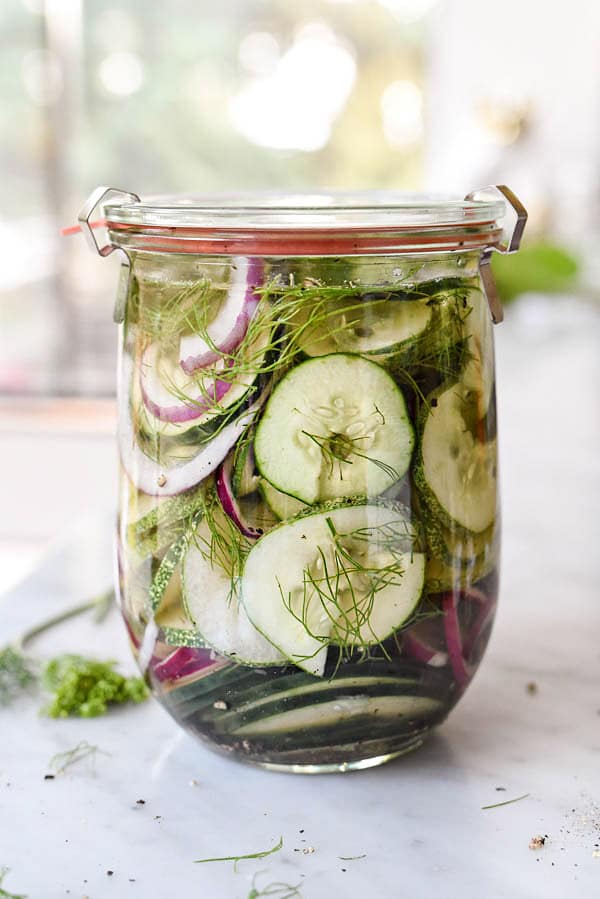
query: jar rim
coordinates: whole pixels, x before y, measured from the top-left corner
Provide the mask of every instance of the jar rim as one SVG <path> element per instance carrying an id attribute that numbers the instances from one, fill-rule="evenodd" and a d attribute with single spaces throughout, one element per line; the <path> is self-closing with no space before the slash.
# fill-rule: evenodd
<path id="1" fill-rule="evenodd" d="M 103 209 L 108 227 L 123 225 L 145 228 L 198 229 L 204 232 L 229 230 L 245 232 L 295 233 L 302 232 L 367 232 L 394 231 L 488 225 L 490 231 L 495 230 L 507 207 L 502 199 L 464 199 L 447 195 L 405 193 L 397 191 L 300 191 L 291 193 L 273 190 L 248 192 L 151 195 L 132 202 L 107 203 Z"/>

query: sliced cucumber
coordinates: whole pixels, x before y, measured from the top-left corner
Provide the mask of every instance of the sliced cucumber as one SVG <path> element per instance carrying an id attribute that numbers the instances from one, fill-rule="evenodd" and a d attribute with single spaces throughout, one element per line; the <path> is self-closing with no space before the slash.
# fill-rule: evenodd
<path id="1" fill-rule="evenodd" d="M 469 588 L 491 572 L 497 564 L 497 556 L 492 547 L 492 551 L 466 560 L 463 565 L 455 565 L 433 556 L 427 558 L 425 577 L 425 589 L 431 593 L 438 593 L 449 590 L 461 590 Z"/>
<path id="2" fill-rule="evenodd" d="M 192 539 L 195 529 L 203 514 L 199 512 L 194 516 L 192 526 L 185 531 L 169 548 L 161 561 L 148 592 L 150 604 L 153 611 L 157 612 L 163 602 L 165 594 L 170 587 L 173 579 Z"/>
<path id="3" fill-rule="evenodd" d="M 260 489 L 265 501 L 274 514 L 280 519 L 283 520 L 290 518 L 307 509 L 307 504 L 278 490 L 265 479 L 260 479 Z"/>
<path id="4" fill-rule="evenodd" d="M 357 696 L 412 695 L 423 692 L 424 684 L 414 673 L 405 676 L 400 672 L 389 677 L 366 674 L 356 676 L 348 675 L 343 667 L 331 680 L 317 679 L 298 671 L 270 682 L 266 691 L 264 682 L 255 687 L 247 687 L 226 714 L 213 712 L 211 716 L 221 729 L 230 731 L 255 721 L 305 706 L 316 705 L 333 699 L 340 700 Z"/>
<path id="5" fill-rule="evenodd" d="M 286 375 L 273 391 L 257 429 L 255 443 L 256 462 L 261 474 L 277 489 L 307 503 L 351 495 L 377 496 L 403 476 L 410 462 L 414 440 L 414 436 L 403 395 L 390 376 L 379 365 L 355 355 L 334 354 L 305 361 Z"/>
<path id="6" fill-rule="evenodd" d="M 213 510 L 210 527 L 206 520 L 200 523 L 195 533 L 193 542 L 186 551 L 182 569 L 182 587 L 185 608 L 188 616 L 203 639 L 219 653 L 245 665 L 280 665 L 286 661 L 281 652 L 254 627 L 238 597 L 238 576 L 234 569 L 233 556 L 228 555 L 227 544 L 231 541 L 238 541 L 239 545 L 234 551 L 240 557 L 247 549 L 247 542 L 222 512 Z M 216 528 L 219 535 L 215 540 Z"/>
<path id="7" fill-rule="evenodd" d="M 129 516 L 130 522 L 127 527 L 127 538 L 129 545 L 141 554 L 153 554 L 174 541 L 181 535 L 190 517 L 202 508 L 206 487 L 202 484 L 174 497 L 152 498 L 130 486 L 131 494 L 129 505 Z"/>
<path id="8" fill-rule="evenodd" d="M 176 598 L 169 602 L 169 597 L 165 594 L 163 601 L 154 616 L 156 624 L 160 627 L 160 638 L 170 645 L 192 647 L 206 647 L 207 645 L 186 613 L 181 594 L 181 581 L 178 569 L 169 586 L 169 591 L 177 589 Z"/>
<path id="9" fill-rule="evenodd" d="M 418 383 L 420 393 L 428 393 L 444 384 L 449 385 L 457 380 L 469 359 L 468 328 L 465 324 L 473 307 L 470 303 L 458 301 L 454 299 L 432 307 L 432 315 L 429 325 L 422 332 L 387 352 L 370 356 L 373 360 L 378 362 L 389 371 L 396 380 L 411 387 Z"/>
<path id="10" fill-rule="evenodd" d="M 255 467 L 253 447 L 253 429 L 249 429 L 249 432 L 245 435 L 244 440 L 239 442 L 234 451 L 233 457 L 232 482 L 232 487 L 236 497 L 241 498 L 256 491 L 259 487 L 260 479 L 256 472 Z"/>
<path id="11" fill-rule="evenodd" d="M 480 532 L 467 531 L 463 528 L 455 526 L 451 528 L 444 525 L 440 518 L 435 516 L 425 504 L 419 502 L 416 506 L 416 511 L 422 525 L 422 529 L 430 555 L 451 566 L 458 567 L 472 564 L 472 560 L 484 555 L 489 556 L 495 549 L 499 533 L 498 523 L 496 519 L 488 528 Z"/>
<path id="12" fill-rule="evenodd" d="M 422 333 L 428 327 L 432 314 L 432 308 L 421 301 L 412 301 L 393 299 L 370 300 L 341 309 L 333 323 L 333 336 L 339 350 L 364 354 L 392 352 L 404 343 Z"/>
<path id="13" fill-rule="evenodd" d="M 380 643 L 410 618 L 422 594 L 425 556 L 412 550 L 413 531 L 404 509 L 396 505 L 386 506 L 362 502 L 321 508 L 302 514 L 292 521 L 277 527 L 258 541 L 246 559 L 242 582 L 242 600 L 251 621 L 290 661 L 318 677 L 324 673 L 328 643 L 333 642 L 351 647 Z"/>
<path id="14" fill-rule="evenodd" d="M 457 311 L 460 322 L 464 321 L 468 307 L 468 295 L 478 289 L 471 279 L 440 278 L 411 285 L 355 288 L 344 295 L 339 288 L 312 288 L 319 293 L 309 298 L 294 319 L 295 339 L 302 351 L 310 357 L 325 355 L 340 351 L 375 355 L 399 353 L 410 349 L 427 335 L 428 340 L 442 319 L 448 319 L 448 311 Z M 444 329 L 446 346 L 453 337 Z"/>
<path id="15" fill-rule="evenodd" d="M 316 703 L 273 714 L 250 723 L 239 726 L 233 733 L 237 736 L 250 738 L 285 733 L 335 727 L 336 731 L 343 724 L 360 719 L 371 722 L 370 726 L 379 728 L 386 719 L 401 731 L 401 719 L 428 718 L 441 710 L 441 702 L 430 697 L 393 695 L 373 696 L 359 694 Z M 378 725 L 373 724 L 374 717 Z"/>
<path id="16" fill-rule="evenodd" d="M 489 422 L 486 414 L 492 388 L 482 379 L 480 363 L 474 358 L 466 367 L 464 375 L 457 384 L 439 393 L 423 412 L 425 418 L 415 470 L 415 481 L 426 503 L 448 528 L 458 525 L 468 531 L 479 533 L 485 531 L 492 526 L 496 515 L 497 495 L 497 441 L 489 432 Z"/>

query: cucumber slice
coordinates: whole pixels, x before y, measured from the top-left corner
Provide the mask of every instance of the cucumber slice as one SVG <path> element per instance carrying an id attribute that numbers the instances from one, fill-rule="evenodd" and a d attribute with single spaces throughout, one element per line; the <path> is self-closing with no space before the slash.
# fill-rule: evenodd
<path id="1" fill-rule="evenodd" d="M 274 514 L 280 519 L 283 520 L 294 517 L 301 512 L 307 510 L 307 504 L 278 490 L 265 480 L 261 478 L 260 485 L 260 490 L 265 501 Z"/>
<path id="2" fill-rule="evenodd" d="M 174 497 L 163 498 L 149 497 L 130 486 L 129 516 L 130 522 L 127 526 L 127 540 L 130 547 L 137 550 L 141 555 L 155 554 L 162 548 L 173 542 L 181 535 L 190 516 L 202 508 L 206 489 L 204 484 Z"/>
<path id="3" fill-rule="evenodd" d="M 377 496 L 403 476 L 409 465 L 413 448 L 414 436 L 402 393 L 389 375 L 379 365 L 355 355 L 335 354 L 305 361 L 286 375 L 275 389 L 267 403 L 256 433 L 255 446 L 256 461 L 260 472 L 278 490 L 309 503 L 351 495 Z"/>
<path id="4" fill-rule="evenodd" d="M 232 487 L 236 497 L 241 498 L 256 491 L 260 483 L 260 479 L 255 470 L 255 465 L 253 447 L 253 436 L 252 429 L 249 429 L 249 433 L 245 436 L 243 441 L 239 442 L 235 448 L 233 456 Z"/>
<path id="5" fill-rule="evenodd" d="M 461 324 L 468 311 L 468 295 L 478 289 L 472 279 L 438 278 L 424 282 L 404 285 L 354 288 L 344 295 L 339 288 L 311 288 L 318 293 L 307 300 L 292 322 L 298 347 L 308 356 L 315 357 L 341 351 L 377 355 L 402 352 L 423 339 L 425 335 L 432 336 L 433 326 L 449 315 L 439 313 L 441 309 L 458 312 L 458 320 Z M 450 337 L 446 331 L 444 339 L 447 346 Z"/>
<path id="6" fill-rule="evenodd" d="M 437 593 L 449 590 L 466 590 L 491 572 L 497 566 L 497 557 L 493 551 L 470 559 L 462 565 L 458 566 L 433 556 L 428 558 L 426 566 L 425 579 L 425 587 L 428 592 Z"/>
<path id="7" fill-rule="evenodd" d="M 188 616 L 203 639 L 219 653 L 244 665 L 280 665 L 286 661 L 281 652 L 258 631 L 250 621 L 237 595 L 238 575 L 234 569 L 235 565 L 226 548 L 231 541 L 237 541 L 238 547 L 233 551 L 241 556 L 247 549 L 247 542 L 223 512 L 213 509 L 211 515 L 211 525 L 205 519 L 197 527 L 192 544 L 187 548 L 182 568 L 182 588 L 185 608 Z"/>
<path id="8" fill-rule="evenodd" d="M 329 642 L 349 646 L 362 646 L 381 642 L 410 618 L 421 597 L 424 577 L 425 556 L 412 550 L 414 534 L 404 508 L 394 504 L 388 506 L 366 503 L 358 503 L 317 508 L 277 527 L 258 541 L 246 559 L 242 582 L 242 600 L 251 621 L 291 661 L 311 674 L 322 676 Z"/>
<path id="9" fill-rule="evenodd" d="M 151 609 L 156 613 L 161 605 L 182 560 L 193 537 L 194 531 L 203 514 L 199 512 L 194 517 L 192 527 L 186 530 L 169 548 L 161 561 L 153 580 L 148 593 Z"/>
<path id="10" fill-rule="evenodd" d="M 444 384 L 448 386 L 457 380 L 469 359 L 468 330 L 465 325 L 476 301 L 476 295 L 464 294 L 464 303 L 457 298 L 453 298 L 432 307 L 432 316 L 427 328 L 412 338 L 386 352 L 371 355 L 372 360 L 380 363 L 399 382 L 414 388 L 415 381 L 419 386 L 420 392 L 428 393 Z"/>
<path id="11" fill-rule="evenodd" d="M 482 371 L 481 357 L 472 356 L 459 383 L 438 393 L 424 411 L 425 419 L 415 471 L 415 481 L 426 503 L 448 528 L 461 527 L 470 532 L 481 533 L 492 526 L 496 515 L 497 495 L 497 440 L 491 436 L 487 412 L 494 385 Z"/>
<path id="12" fill-rule="evenodd" d="M 432 315 L 432 308 L 421 301 L 412 301 L 393 299 L 381 299 L 368 302 L 364 301 L 341 310 L 332 321 L 334 339 L 339 350 L 364 354 L 393 352 L 402 344 L 424 332 L 430 322 Z"/>
<path id="13" fill-rule="evenodd" d="M 160 629 L 159 639 L 163 639 L 165 643 L 175 646 L 198 647 L 206 647 L 207 645 L 186 613 L 182 598 L 180 573 L 179 569 L 175 572 L 168 591 L 177 590 L 176 598 L 169 602 L 166 593 L 159 609 L 155 614 L 155 621 Z"/>
<path id="14" fill-rule="evenodd" d="M 247 738 L 333 727 L 338 728 L 345 723 L 361 719 L 372 722 L 375 715 L 378 728 L 387 720 L 401 730 L 401 719 L 429 718 L 441 710 L 442 705 L 438 700 L 428 697 L 409 695 L 401 696 L 395 695 L 373 696 L 359 694 L 316 703 L 273 714 L 267 717 L 240 726 L 233 731 L 234 735 Z"/>

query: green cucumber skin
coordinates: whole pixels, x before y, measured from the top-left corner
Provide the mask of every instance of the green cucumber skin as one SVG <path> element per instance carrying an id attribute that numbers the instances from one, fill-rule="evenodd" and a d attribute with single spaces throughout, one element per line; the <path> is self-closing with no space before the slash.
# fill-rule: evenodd
<path id="1" fill-rule="evenodd" d="M 172 627 L 170 626 L 165 626 L 161 628 L 159 638 L 169 645 L 175 647 L 204 648 L 209 648 L 208 644 L 203 640 L 201 635 L 194 629 Z"/>
<path id="2" fill-rule="evenodd" d="M 127 538 L 130 546 L 142 555 L 153 555 L 162 547 L 172 543 L 185 531 L 185 520 L 203 508 L 206 492 L 204 482 L 201 485 L 183 493 L 165 500 L 141 518 L 129 524 L 127 528 Z"/>
<path id="3" fill-rule="evenodd" d="M 253 703 L 245 703 L 219 716 L 211 711 L 211 719 L 219 730 L 235 734 L 242 728 L 248 727 L 255 723 L 267 720 L 272 717 L 308 707 L 317 707 L 320 703 L 350 699 L 359 696 L 420 696 L 421 692 L 419 681 L 399 678 L 390 678 L 390 683 L 379 682 L 376 677 L 370 678 L 371 683 L 363 686 L 351 686 L 344 677 L 332 681 L 332 688 L 306 692 L 300 687 L 293 688 L 288 691 L 280 691 Z"/>
<path id="4" fill-rule="evenodd" d="M 437 700 L 446 710 L 453 701 L 454 692 L 446 677 L 438 670 L 432 669 L 424 672 L 420 665 L 402 659 L 392 663 L 381 657 L 368 663 L 346 662 L 333 679 L 316 681 L 313 677 L 292 666 L 269 671 L 249 668 L 230 663 L 210 675 L 180 686 L 169 693 L 167 705 L 172 714 L 189 722 L 195 722 L 204 729 L 216 734 L 231 734 L 238 728 L 285 711 L 348 695 L 401 695 L 421 696 Z M 223 702 L 227 705 L 226 710 L 220 707 Z"/>
<path id="5" fill-rule="evenodd" d="M 177 567 L 183 558 L 192 539 L 196 526 L 203 516 L 199 511 L 194 517 L 191 527 L 184 532 L 168 550 L 161 562 L 149 590 L 149 598 L 152 610 L 156 612 L 167 587 Z"/>
<path id="6" fill-rule="evenodd" d="M 269 508 L 280 521 L 288 521 L 296 515 L 298 511 L 290 511 L 298 506 L 306 506 L 299 511 L 304 512 L 312 507 L 311 506 L 296 498 L 284 493 L 271 485 L 266 479 L 261 478 L 259 488 L 262 497 Z M 289 505 L 289 511 L 285 508 Z"/>
<path id="7" fill-rule="evenodd" d="M 415 485 L 425 512 L 425 517 L 429 512 L 430 520 L 439 522 L 441 526 L 452 533 L 462 534 L 468 539 L 474 539 L 476 535 L 480 536 L 494 529 L 495 525 L 495 520 L 483 531 L 473 531 L 456 521 L 446 510 L 429 485 L 425 475 L 422 448 L 423 435 L 430 409 L 431 400 L 436 399 L 449 389 L 449 385 L 445 384 L 430 395 L 420 409 L 417 424 L 417 439 L 414 453 L 412 470 Z M 495 419 L 495 414 L 487 413 L 486 420 Z M 492 410 L 495 404 L 494 394 L 489 405 Z"/>

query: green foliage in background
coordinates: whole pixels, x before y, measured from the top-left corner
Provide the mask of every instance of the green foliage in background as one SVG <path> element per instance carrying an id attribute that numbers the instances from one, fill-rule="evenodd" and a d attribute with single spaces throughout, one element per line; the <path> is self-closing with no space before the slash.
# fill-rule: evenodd
<path id="1" fill-rule="evenodd" d="M 546 239 L 541 239 L 524 246 L 516 254 L 508 255 L 493 254 L 492 267 L 500 297 L 505 303 L 526 292 L 558 293 L 572 290 L 576 285 L 580 267 L 579 261 L 565 248 Z"/>

